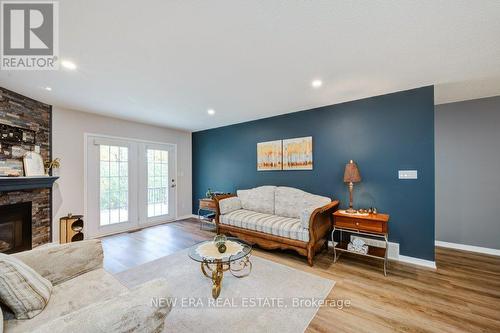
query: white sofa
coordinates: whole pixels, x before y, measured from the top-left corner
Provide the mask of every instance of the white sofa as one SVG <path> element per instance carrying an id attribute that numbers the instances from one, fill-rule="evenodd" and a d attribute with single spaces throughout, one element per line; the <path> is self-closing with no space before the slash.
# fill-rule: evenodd
<path id="1" fill-rule="evenodd" d="M 219 232 L 236 236 L 267 249 L 294 249 L 300 254 L 307 256 L 309 263 L 312 267 L 314 254 L 326 244 L 326 237 L 332 226 L 332 213 L 338 208 L 338 201 L 333 201 L 329 198 L 308 193 L 298 189 L 288 187 L 266 186 L 245 190 L 238 190 L 236 195 L 217 198 L 218 206 L 218 213 L 216 219 L 217 227 Z"/>
<path id="2" fill-rule="evenodd" d="M 130 290 L 103 269 L 103 252 L 100 240 L 91 240 L 61 245 L 50 245 L 19 253 L 13 255 L 35 270 L 54 285 L 53 292 L 47 305 L 43 311 L 32 319 L 24 320 L 13 319 L 13 315 L 5 311 L 2 318 L 2 314 L 0 310 L 0 332 L 10 333 L 23 332 L 49 333 L 78 332 L 82 333 L 107 332 L 161 332 L 164 326 L 166 317 L 171 309 L 168 302 L 159 302 L 160 306 L 152 304 L 152 298 L 165 298 L 169 297 L 166 281 L 160 279 L 149 282 Z"/>

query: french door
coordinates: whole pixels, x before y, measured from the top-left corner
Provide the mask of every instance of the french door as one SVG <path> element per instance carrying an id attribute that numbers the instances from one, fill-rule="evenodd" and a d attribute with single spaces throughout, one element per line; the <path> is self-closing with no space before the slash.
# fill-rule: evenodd
<path id="1" fill-rule="evenodd" d="M 134 140 L 104 137 L 95 135 L 86 135 L 86 149 L 87 153 L 86 164 L 86 199 L 87 233 L 90 238 L 124 231 L 175 219 L 176 197 L 175 169 L 176 161 L 175 145 L 153 143 Z"/>

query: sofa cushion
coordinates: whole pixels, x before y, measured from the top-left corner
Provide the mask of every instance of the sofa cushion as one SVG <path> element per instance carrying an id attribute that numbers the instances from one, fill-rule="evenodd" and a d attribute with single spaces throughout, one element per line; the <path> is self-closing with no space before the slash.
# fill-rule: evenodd
<path id="1" fill-rule="evenodd" d="M 274 214 L 275 210 L 275 192 L 276 186 L 262 186 L 251 189 L 245 190 L 238 190 L 237 193 L 238 198 L 241 200 L 242 208 L 246 210 L 249 210 L 261 213 Z"/>
<path id="2" fill-rule="evenodd" d="M 287 187 L 277 187 L 275 191 L 275 214 L 279 216 L 295 218 L 300 219 L 302 214 L 305 209 L 319 208 L 331 202 L 330 198 L 312 194 L 306 192 L 298 189 Z"/>
<path id="3" fill-rule="evenodd" d="M 122 293 L 129 289 L 124 286 L 114 277 L 103 269 L 97 269 L 74 278 L 58 285 L 54 286 L 51 298 L 44 311 L 34 318 L 30 320 L 7 320 L 5 323 L 5 331 L 10 333 L 23 332 L 29 332 L 45 323 L 78 310 L 91 304 L 109 299 Z"/>
<path id="4" fill-rule="evenodd" d="M 242 209 L 241 200 L 237 197 L 230 197 L 220 200 L 219 201 L 219 210 L 220 214 L 226 214 L 236 210 Z"/>
<path id="5" fill-rule="evenodd" d="M 29 319 L 38 315 L 46 306 L 50 298 L 53 287 L 50 281 L 46 279 L 39 274 L 20 260 L 11 256 L 0 253 L 0 302 L 11 310 L 17 319 Z"/>
<path id="6" fill-rule="evenodd" d="M 168 289 L 167 281 L 163 279 L 156 279 L 145 283 L 136 287 L 129 291 L 105 301 L 94 303 L 63 316 L 42 324 L 30 332 L 35 333 L 68 333 L 72 332 L 85 333 L 101 333 L 164 332 L 165 324 L 165 319 L 172 307 L 172 302 L 159 300 L 168 300 L 170 297 Z"/>
<path id="7" fill-rule="evenodd" d="M 40 246 L 30 251 L 21 252 L 13 254 L 12 256 L 22 261 L 45 278 L 52 282 L 54 286 L 64 282 L 84 273 L 103 267 L 103 248 L 100 240 L 95 239 L 63 244 L 48 244 Z"/>
<path id="8" fill-rule="evenodd" d="M 299 219 L 283 217 L 241 209 L 224 215 L 220 215 L 220 223 L 242 228 L 266 233 L 287 238 L 308 242 L 309 240 L 309 231 L 303 228 Z"/>

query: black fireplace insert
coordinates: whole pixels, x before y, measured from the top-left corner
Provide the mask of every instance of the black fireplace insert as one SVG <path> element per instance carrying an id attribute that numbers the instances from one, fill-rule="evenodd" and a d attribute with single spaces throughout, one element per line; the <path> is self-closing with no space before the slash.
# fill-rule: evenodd
<path id="1" fill-rule="evenodd" d="M 27 202 L 25 203 L 19 203 L 0 206 L 0 252 L 8 254 L 32 249 L 32 202 Z"/>

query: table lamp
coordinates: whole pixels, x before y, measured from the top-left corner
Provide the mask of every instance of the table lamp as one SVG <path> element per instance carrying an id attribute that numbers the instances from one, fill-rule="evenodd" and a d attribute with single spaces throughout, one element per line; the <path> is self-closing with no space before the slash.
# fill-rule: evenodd
<path id="1" fill-rule="evenodd" d="M 360 182 L 361 181 L 361 177 L 356 163 L 352 160 L 351 160 L 347 163 L 345 167 L 344 178 L 344 183 L 348 183 L 349 191 L 349 209 L 345 212 L 352 214 L 356 213 L 356 211 L 353 207 L 353 193 L 354 183 Z"/>

